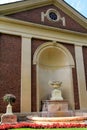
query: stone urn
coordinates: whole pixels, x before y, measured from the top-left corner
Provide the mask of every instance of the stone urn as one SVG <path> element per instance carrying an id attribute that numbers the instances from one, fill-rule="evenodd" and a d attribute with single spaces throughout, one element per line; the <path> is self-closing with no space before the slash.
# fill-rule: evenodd
<path id="1" fill-rule="evenodd" d="M 60 89 L 59 89 L 61 86 L 62 82 L 56 81 L 50 81 L 49 84 L 53 89 L 52 91 L 50 100 L 63 100 L 62 93 Z"/>
<path id="2" fill-rule="evenodd" d="M 6 108 L 6 113 L 1 116 L 1 123 L 7 123 L 5 124 L 10 123 L 17 123 L 17 116 L 13 114 L 12 109 L 12 104 L 15 102 L 16 98 L 13 94 L 6 94 L 3 98 L 4 101 L 8 103 L 7 107 Z"/>
<path id="3" fill-rule="evenodd" d="M 4 114 L 11 114 L 9 115 L 13 114 L 12 109 L 12 104 L 15 103 L 16 99 L 16 97 L 12 94 L 6 94 L 3 98 L 4 101 L 8 103 L 6 110 L 6 113 Z"/>

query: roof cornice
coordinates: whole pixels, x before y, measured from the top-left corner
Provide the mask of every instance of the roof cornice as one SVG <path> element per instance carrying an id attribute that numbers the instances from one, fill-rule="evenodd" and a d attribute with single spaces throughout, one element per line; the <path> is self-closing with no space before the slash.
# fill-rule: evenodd
<path id="1" fill-rule="evenodd" d="M 64 1 L 59 0 L 55 0 L 54 4 L 55 6 L 60 8 L 61 10 L 66 12 L 67 16 L 68 15 L 77 22 L 85 28 L 87 29 L 87 19 L 81 15 L 80 16 L 80 12 L 79 14 L 75 9 L 70 6 Z"/>
<path id="2" fill-rule="evenodd" d="M 17 2 L 4 5 L 0 5 L 0 15 L 3 16 L 5 15 L 14 13 L 26 10 L 35 9 L 33 8 L 41 7 L 43 6 L 52 4 L 59 8 L 63 11 L 66 12 L 67 16 L 68 15 L 82 26 L 87 29 L 87 19 L 81 15 L 74 9 L 70 6 L 63 0 L 23 0 L 25 1 L 21 1 Z"/>
<path id="3" fill-rule="evenodd" d="M 42 25 L 30 22 L 23 21 L 11 18 L 2 16 L 0 18 L 1 23 L 2 22 L 12 24 L 19 25 L 28 26 L 40 28 L 50 30 L 57 31 L 65 33 L 73 34 L 81 36 L 87 36 L 87 33 L 83 33 L 69 30 L 58 28 L 53 27 L 49 26 Z"/>
<path id="4" fill-rule="evenodd" d="M 43 6 L 51 4 L 53 0 L 26 0 L 18 2 L 2 5 L 0 5 L 0 15 L 5 15 L 14 13 L 22 11 L 31 9 Z"/>
<path id="5" fill-rule="evenodd" d="M 83 33 L 69 30 L 62 29 L 48 26 L 37 24 L 29 22 L 27 22 L 23 21 L 10 18 L 6 17 L 0 17 L 0 32 L 3 33 L 14 35 L 31 38 L 35 37 L 34 38 L 48 39 L 46 40 L 58 41 L 62 42 L 76 45 L 81 46 L 87 46 L 87 33 Z"/>

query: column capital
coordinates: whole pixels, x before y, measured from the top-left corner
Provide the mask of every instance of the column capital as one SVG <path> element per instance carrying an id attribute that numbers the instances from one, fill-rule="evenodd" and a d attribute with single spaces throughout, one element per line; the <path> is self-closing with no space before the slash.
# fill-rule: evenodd
<path id="1" fill-rule="evenodd" d="M 32 36 L 27 34 L 24 34 L 20 37 L 25 38 L 32 39 Z"/>

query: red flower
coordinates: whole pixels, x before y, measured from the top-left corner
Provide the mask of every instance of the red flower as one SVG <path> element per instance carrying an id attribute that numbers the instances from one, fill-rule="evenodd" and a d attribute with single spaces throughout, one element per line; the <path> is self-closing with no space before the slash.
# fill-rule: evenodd
<path id="1" fill-rule="evenodd" d="M 75 123 L 60 123 L 46 124 L 39 124 L 27 122 L 18 122 L 20 123 L 10 124 L 1 124 L 0 126 L 0 130 L 7 130 L 11 128 L 87 128 L 87 124 Z"/>

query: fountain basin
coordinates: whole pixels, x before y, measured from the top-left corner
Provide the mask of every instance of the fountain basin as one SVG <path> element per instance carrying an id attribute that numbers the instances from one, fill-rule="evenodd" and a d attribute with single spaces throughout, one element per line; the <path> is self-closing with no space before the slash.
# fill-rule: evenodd
<path id="1" fill-rule="evenodd" d="M 37 123 L 59 123 L 57 122 L 64 123 L 73 123 L 71 122 L 76 123 L 82 123 L 87 122 L 87 113 L 85 112 L 80 112 L 66 111 L 68 112 L 63 111 L 62 113 L 60 110 L 57 114 L 57 116 L 55 117 L 52 116 L 52 113 L 48 113 L 48 116 L 47 113 L 41 113 L 43 114 L 39 116 L 37 115 L 33 116 L 35 115 L 31 116 L 33 115 L 30 116 L 27 116 L 27 117 L 30 122 Z M 58 117 L 58 113 L 60 114 Z M 55 114 L 56 116 L 56 113 Z"/>
<path id="2" fill-rule="evenodd" d="M 29 120 L 33 122 L 79 122 L 87 120 L 87 117 L 83 116 L 75 116 L 71 117 L 28 117 Z"/>

